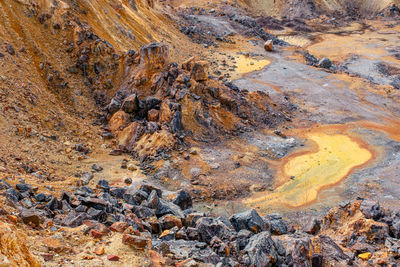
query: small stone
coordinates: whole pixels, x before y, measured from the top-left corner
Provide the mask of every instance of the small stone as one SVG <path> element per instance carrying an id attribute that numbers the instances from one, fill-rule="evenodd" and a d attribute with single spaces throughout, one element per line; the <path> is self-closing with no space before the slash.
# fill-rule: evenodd
<path id="1" fill-rule="evenodd" d="M 35 211 L 29 210 L 23 210 L 19 215 L 22 220 L 25 224 L 31 224 L 35 226 L 39 226 L 41 221 L 39 216 Z"/>
<path id="2" fill-rule="evenodd" d="M 93 164 L 92 167 L 93 170 L 97 172 L 101 172 L 103 169 L 102 167 L 96 164 Z"/>
<path id="3" fill-rule="evenodd" d="M 103 246 L 99 246 L 101 247 L 96 247 L 94 251 L 95 254 L 101 256 L 99 255 L 103 255 L 105 251 Z"/>
<path id="4" fill-rule="evenodd" d="M 53 259 L 53 254 L 48 253 L 44 253 L 40 255 L 43 257 L 44 261 L 48 262 L 46 261 L 52 261 Z"/>
<path id="5" fill-rule="evenodd" d="M 329 69 L 332 67 L 332 63 L 330 59 L 328 58 L 322 58 L 318 63 L 318 67 L 322 68 Z"/>
<path id="6" fill-rule="evenodd" d="M 98 238 L 98 239 L 105 235 L 106 234 L 102 232 L 94 229 L 91 229 L 89 235 L 94 238 Z"/>
<path id="7" fill-rule="evenodd" d="M 358 257 L 363 260 L 365 260 L 365 261 L 370 259 L 372 257 L 372 253 L 368 252 L 360 254 L 359 253 Z"/>
<path id="8" fill-rule="evenodd" d="M 110 226 L 110 230 L 114 232 L 118 232 L 122 233 L 123 232 L 129 227 L 128 223 L 124 222 L 116 222 Z"/>
<path id="9" fill-rule="evenodd" d="M 192 147 L 191 149 L 190 147 L 189 153 L 193 155 L 197 155 L 198 153 L 197 148 Z"/>
<path id="10" fill-rule="evenodd" d="M 155 109 L 152 109 L 148 111 L 148 120 L 151 121 L 155 122 L 158 121 L 159 115 L 159 111 Z"/>
<path id="11" fill-rule="evenodd" d="M 124 179 L 124 183 L 128 185 L 132 184 L 132 179 L 129 177 L 125 177 Z"/>
<path id="12" fill-rule="evenodd" d="M 137 249 L 144 249 L 149 245 L 147 244 L 151 244 L 151 240 L 144 237 L 133 235 L 128 234 L 124 234 L 122 238 L 122 243 L 126 245 L 128 245 Z"/>
<path id="13" fill-rule="evenodd" d="M 137 169 L 137 167 L 135 165 L 131 163 L 132 164 L 130 164 L 127 166 L 128 170 L 132 171 L 136 171 Z"/>
<path id="14" fill-rule="evenodd" d="M 273 45 L 272 40 L 268 40 L 264 43 L 264 47 L 265 51 L 269 52 L 273 51 Z"/>
<path id="15" fill-rule="evenodd" d="M 109 261 L 119 261 L 120 257 L 119 259 L 119 256 L 115 255 L 108 255 L 107 258 Z"/>

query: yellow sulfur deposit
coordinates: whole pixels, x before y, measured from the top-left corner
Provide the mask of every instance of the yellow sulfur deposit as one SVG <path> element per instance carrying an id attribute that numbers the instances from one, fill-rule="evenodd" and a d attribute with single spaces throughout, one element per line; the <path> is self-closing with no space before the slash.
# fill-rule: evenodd
<path id="1" fill-rule="evenodd" d="M 242 74 L 249 73 L 251 72 L 260 70 L 270 64 L 270 61 L 268 60 L 263 59 L 259 60 L 244 56 L 245 55 L 241 55 L 236 59 L 237 65 L 237 67 L 236 72 Z"/>
<path id="2" fill-rule="evenodd" d="M 341 134 L 331 135 L 321 132 L 308 134 L 308 139 L 313 140 L 318 146 L 317 152 L 312 152 L 291 158 L 284 166 L 284 174 L 291 178 L 285 183 L 276 189 L 273 193 L 266 196 L 250 200 L 251 203 L 265 201 L 269 203 L 274 202 L 294 207 L 298 207 L 311 202 L 316 199 L 319 191 L 323 188 L 337 183 L 347 176 L 352 169 L 365 163 L 372 158 L 371 152 L 364 148 L 360 147 L 360 145 L 349 137 Z"/>

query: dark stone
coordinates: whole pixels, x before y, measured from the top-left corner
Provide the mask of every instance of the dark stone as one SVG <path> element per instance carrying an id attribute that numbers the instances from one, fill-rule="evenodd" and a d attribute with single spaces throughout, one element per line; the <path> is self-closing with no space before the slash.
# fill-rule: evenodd
<path id="1" fill-rule="evenodd" d="M 6 48 L 7 52 L 11 55 L 15 55 L 15 51 L 12 45 L 8 44 L 6 44 Z"/>
<path id="2" fill-rule="evenodd" d="M 121 105 L 120 101 L 119 101 L 114 98 L 113 98 L 109 104 L 106 108 L 107 110 L 110 114 L 114 114 L 116 112 L 120 109 Z"/>
<path id="3" fill-rule="evenodd" d="M 228 239 L 232 236 L 233 233 L 231 231 L 224 223 L 219 220 L 215 218 L 209 217 L 205 217 L 198 219 L 196 223 L 196 227 L 199 233 L 200 239 L 200 240 L 209 244 L 211 240 L 214 236 L 216 236 L 223 240 Z"/>
<path id="4" fill-rule="evenodd" d="M 16 189 L 20 192 L 22 193 L 27 192 L 31 190 L 31 186 L 26 184 L 16 184 Z"/>
<path id="5" fill-rule="evenodd" d="M 31 224 L 35 226 L 35 227 L 39 226 L 41 221 L 39 213 L 33 210 L 24 210 L 19 213 L 19 216 L 25 224 Z"/>
<path id="6" fill-rule="evenodd" d="M 151 184 L 145 183 L 140 186 L 140 190 L 144 191 L 145 192 L 150 195 L 153 190 L 155 190 L 157 194 L 158 197 L 161 198 L 162 198 L 162 190 L 155 186 Z"/>
<path id="7" fill-rule="evenodd" d="M 69 203 L 72 199 L 72 195 L 70 193 L 66 192 L 63 190 L 62 193 L 61 200 L 64 200 L 68 202 Z"/>
<path id="8" fill-rule="evenodd" d="M 269 230 L 269 226 L 259 215 L 256 210 L 252 209 L 241 213 L 235 214 L 231 216 L 230 221 L 237 232 L 243 229 L 246 229 L 251 231 L 255 233 L 258 233 L 262 231 Z"/>
<path id="9" fill-rule="evenodd" d="M 86 213 L 82 212 L 70 212 L 67 217 L 64 218 L 61 224 L 70 227 L 77 227 L 83 224 L 83 220 L 84 222 L 88 217 L 88 215 Z"/>
<path id="10" fill-rule="evenodd" d="M 379 202 L 368 200 L 364 200 L 361 204 L 360 209 L 363 214 L 367 219 L 371 219 L 378 220 L 383 217 L 384 217 L 385 213 L 383 209 L 381 207 L 379 203 Z"/>
<path id="11" fill-rule="evenodd" d="M 41 193 L 37 194 L 35 197 L 36 201 L 41 202 L 45 202 L 47 200 L 47 196 L 45 194 Z"/>
<path id="12" fill-rule="evenodd" d="M 54 211 L 58 209 L 62 209 L 62 203 L 55 197 L 53 197 L 47 205 L 47 208 L 51 210 L 52 211 Z"/>
<path id="13" fill-rule="evenodd" d="M 108 181 L 104 180 L 99 180 L 97 186 L 99 188 L 107 192 L 108 192 L 110 188 L 109 183 Z"/>
<path id="14" fill-rule="evenodd" d="M 286 222 L 282 219 L 281 215 L 276 213 L 277 214 L 270 214 L 265 216 L 264 219 L 269 226 L 270 224 L 270 230 L 271 234 L 276 235 L 280 235 L 287 234 L 288 232 L 288 228 Z"/>
<path id="15" fill-rule="evenodd" d="M 192 207 L 192 199 L 188 192 L 184 190 L 180 190 L 177 194 L 173 201 L 173 203 L 177 205 L 183 210 L 187 209 Z"/>
<path id="16" fill-rule="evenodd" d="M 159 206 L 157 210 L 156 208 L 156 215 L 159 217 L 163 216 L 167 214 L 171 214 L 176 216 L 179 218 L 184 218 L 184 215 L 180 207 L 170 202 L 168 202 L 162 199 L 159 199 Z"/>
<path id="17" fill-rule="evenodd" d="M 253 266 L 260 267 L 269 266 L 273 266 L 277 263 L 278 259 L 278 253 L 274 242 L 271 238 L 270 232 L 265 231 L 251 237 L 248 243 L 243 251 L 245 252 L 244 262 L 246 266 Z"/>
<path id="18" fill-rule="evenodd" d="M 82 172 L 81 180 L 83 185 L 85 185 L 89 184 L 90 181 L 94 178 L 93 174 L 88 172 L 84 172 L 83 174 Z"/>
<path id="19" fill-rule="evenodd" d="M 154 216 L 155 216 L 155 210 L 147 207 L 141 206 L 135 206 L 135 204 L 132 208 L 132 212 L 139 218 L 143 219 L 148 218 Z"/>
<path id="20" fill-rule="evenodd" d="M 318 242 L 321 249 L 320 253 L 323 258 L 324 266 L 348 266 L 350 262 L 350 259 L 342 250 L 330 237 L 322 235 L 320 235 L 315 239 L 313 240 L 313 244 L 318 244 Z"/>
<path id="21" fill-rule="evenodd" d="M 93 170 L 97 172 L 101 172 L 103 169 L 102 167 L 96 164 L 93 164 L 92 167 Z"/>
<path id="22" fill-rule="evenodd" d="M 329 69 L 332 67 L 332 63 L 329 58 L 322 58 L 318 63 L 318 67 L 322 68 Z"/>
<path id="23" fill-rule="evenodd" d="M 107 218 L 107 213 L 105 211 L 92 208 L 89 208 L 86 212 L 90 219 L 95 220 L 102 222 L 104 222 Z"/>
<path id="24" fill-rule="evenodd" d="M 140 205 L 142 201 L 146 200 L 148 198 L 148 194 L 145 191 L 139 190 L 134 186 L 130 186 L 126 191 L 123 196 L 123 198 L 128 204 L 135 205 Z"/>
<path id="25" fill-rule="evenodd" d="M 77 212 L 86 212 L 87 211 L 87 207 L 83 205 L 80 205 L 76 207 L 75 210 Z"/>
<path id="26" fill-rule="evenodd" d="M 250 238 L 253 234 L 251 231 L 244 229 L 243 229 L 239 231 L 236 237 L 236 247 L 239 251 L 244 249 L 248 243 Z"/>
<path id="27" fill-rule="evenodd" d="M 121 109 L 125 112 L 129 114 L 139 110 L 140 108 L 140 102 L 138 96 L 135 94 L 131 94 L 133 95 L 130 95 L 126 98 L 125 99 L 121 107 Z"/>
<path id="28" fill-rule="evenodd" d="M 110 195 L 117 198 L 122 199 L 124 194 L 125 194 L 126 190 L 125 188 L 117 187 L 111 187 L 109 193 L 110 191 Z"/>
<path id="29" fill-rule="evenodd" d="M 310 217 L 305 224 L 303 228 L 304 232 L 314 235 L 318 233 L 320 231 L 321 227 L 321 223 L 322 223 L 320 219 L 314 217 Z"/>
<path id="30" fill-rule="evenodd" d="M 322 255 L 318 254 L 313 254 L 311 260 L 312 265 L 310 266 L 315 267 L 323 267 L 323 259 Z"/>
<path id="31" fill-rule="evenodd" d="M 5 194 L 7 198 L 8 199 L 13 202 L 18 202 L 21 198 L 22 200 L 22 196 L 19 192 L 12 188 L 8 189 L 5 193 Z"/>

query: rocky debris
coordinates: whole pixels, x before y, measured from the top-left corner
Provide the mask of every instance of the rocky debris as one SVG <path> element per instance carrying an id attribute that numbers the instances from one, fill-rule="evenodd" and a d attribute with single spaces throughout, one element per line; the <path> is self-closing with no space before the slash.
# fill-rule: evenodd
<path id="1" fill-rule="evenodd" d="M 226 134 L 226 122 L 221 120 L 220 113 L 229 113 L 238 119 L 235 128 L 230 132 L 241 131 L 250 125 L 265 124 L 269 126 L 285 121 L 287 117 L 273 105 L 267 95 L 260 92 L 254 93 L 252 97 L 257 98 L 257 104 L 253 105 L 248 102 L 248 92 L 242 92 L 231 84 L 224 83 L 215 78 L 209 76 L 209 62 L 193 57 L 189 59 L 180 66 L 176 62 L 168 63 L 168 49 L 166 45 L 161 43 L 154 43 L 143 47 L 131 58 L 121 83 L 110 102 L 105 107 L 105 117 L 108 121 L 107 129 L 116 137 L 115 148 L 137 155 L 140 159 L 161 158 L 165 152 L 182 147 L 186 136 L 190 135 L 200 140 L 216 138 L 222 133 Z M 210 103 L 220 103 L 217 108 L 210 108 Z M 271 118 L 264 116 L 271 113 L 275 114 Z"/>
<path id="2" fill-rule="evenodd" d="M 400 255 L 400 243 L 398 235 L 399 214 L 382 208 L 377 202 L 364 200 L 334 208 L 322 219 L 311 217 L 302 229 L 292 230 L 292 226 L 278 214 L 269 214 L 262 217 L 253 209 L 232 215 L 229 220 L 222 217 L 216 217 L 193 210 L 191 197 L 184 189 L 168 195 L 161 189 L 149 183 L 144 183 L 138 186 L 112 187 L 104 180 L 99 180 L 96 188 L 78 187 L 72 193 L 62 192 L 60 198 L 39 193 L 35 195 L 30 184 L 17 184 L 16 189 L 4 187 L 0 192 L 6 192 L 13 189 L 21 195 L 12 200 L 15 206 L 20 209 L 19 217 L 21 221 L 30 226 L 40 229 L 44 223 L 57 226 L 76 227 L 80 226 L 82 232 L 89 237 L 104 242 L 111 236 L 120 234 L 122 244 L 135 250 L 146 251 L 153 249 L 174 262 L 190 259 L 194 264 L 205 263 L 218 264 L 225 266 L 343 266 L 369 261 L 375 264 L 379 262 L 395 263 Z M 95 255 L 103 255 L 105 244 L 101 243 L 92 250 Z M 31 208 L 22 207 L 26 200 L 32 201 Z M 40 194 L 44 196 L 40 202 L 36 200 Z M 378 251 L 387 253 L 379 255 Z"/>

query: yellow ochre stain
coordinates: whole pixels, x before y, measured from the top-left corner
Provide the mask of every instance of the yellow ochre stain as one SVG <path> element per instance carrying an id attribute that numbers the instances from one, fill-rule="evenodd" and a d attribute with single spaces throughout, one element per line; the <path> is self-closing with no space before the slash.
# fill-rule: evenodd
<path id="1" fill-rule="evenodd" d="M 371 159 L 373 155 L 369 150 L 361 147 L 358 143 L 347 136 L 342 134 L 330 135 L 318 132 L 309 134 L 307 137 L 318 145 L 318 151 L 292 157 L 284 166 L 284 172 L 289 178 L 287 182 L 280 186 L 272 193 L 267 196 L 259 197 L 248 201 L 249 204 L 262 202 L 265 204 L 277 203 L 288 206 L 297 207 L 304 205 L 316 200 L 318 193 L 321 189 L 335 184 L 339 182 L 344 178 L 356 167 L 362 165 Z"/>
<path id="2" fill-rule="evenodd" d="M 255 71 L 261 70 L 262 69 L 266 66 L 270 64 L 270 61 L 265 59 L 260 59 L 260 60 L 249 57 L 242 55 L 239 56 L 239 57 L 235 59 L 237 67 L 236 72 L 242 74 L 249 73 Z"/>

